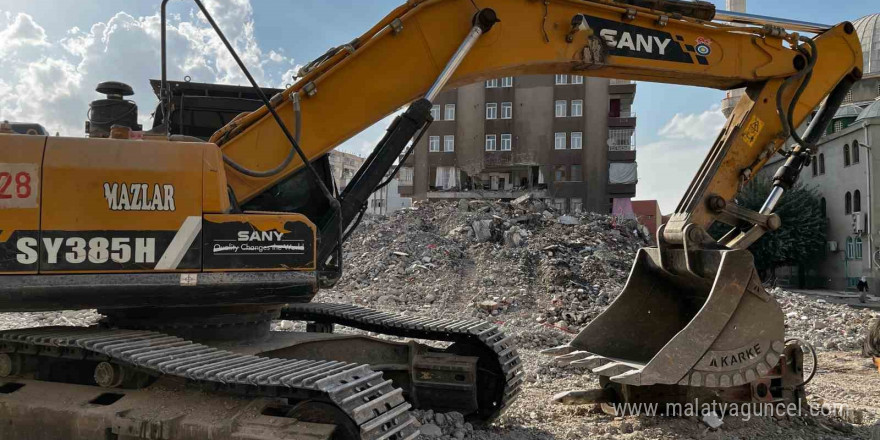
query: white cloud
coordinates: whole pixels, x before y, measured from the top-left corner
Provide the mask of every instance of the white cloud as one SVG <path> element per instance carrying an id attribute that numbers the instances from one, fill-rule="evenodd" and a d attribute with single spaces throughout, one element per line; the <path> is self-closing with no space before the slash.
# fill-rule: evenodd
<path id="1" fill-rule="evenodd" d="M 682 197 L 725 123 L 726 119 L 717 105 L 703 112 L 691 114 L 676 114 L 659 132 L 661 139 L 650 144 L 640 145 L 638 149 L 639 173 L 639 183 L 637 187 L 637 199 L 657 199 L 664 214 L 672 213 Z"/>
<path id="2" fill-rule="evenodd" d="M 0 33 L 0 41 L 2 41 L 2 45 L 0 45 L 0 56 L 4 57 L 17 54 L 23 51 L 39 47 L 43 47 L 49 45 L 44 28 L 43 28 L 33 21 L 32 17 L 23 13 L 19 13 L 13 16 L 10 12 L 5 12 L 5 28 Z"/>
<path id="3" fill-rule="evenodd" d="M 726 122 L 726 118 L 720 110 L 720 105 L 714 105 L 710 109 L 698 114 L 677 114 L 660 130 L 659 134 L 664 137 L 671 139 L 714 140 Z"/>
<path id="4" fill-rule="evenodd" d="M 81 136 L 89 101 L 102 97 L 93 89 L 99 82 L 111 80 L 125 82 L 133 87 L 140 110 L 140 122 L 147 127 L 152 126 L 150 116 L 157 102 L 147 80 L 160 77 L 160 20 L 158 14 L 135 17 L 123 12 L 109 13 L 106 21 L 96 23 L 84 30 L 72 26 L 60 40 L 50 42 L 44 29 L 27 14 L 5 12 L 0 17 L 0 53 L 4 58 L 4 67 L 0 73 L 0 119 L 42 123 L 50 130 L 71 136 Z M 181 79 L 188 74 L 196 82 L 222 83 L 244 85 L 248 82 L 200 12 L 193 8 L 188 15 L 170 15 L 168 29 L 168 73 L 170 79 Z M 262 50 L 254 35 L 253 9 L 249 0 L 208 0 L 205 5 L 259 83 L 274 86 L 290 83 L 290 74 L 297 66 L 279 50 Z"/>
<path id="5" fill-rule="evenodd" d="M 52 32 L 65 36 L 55 41 L 50 41 L 44 28 L 27 14 L 0 11 L 0 55 L 5 60 L 0 75 L 0 119 L 41 123 L 52 133 L 57 131 L 66 136 L 83 136 L 88 102 L 103 97 L 93 90 L 98 83 L 109 80 L 124 82 L 132 86 L 140 110 L 139 121 L 146 129 L 152 126 L 151 115 L 157 103 L 148 80 L 160 77 L 160 19 L 158 15 L 134 16 L 124 12 L 108 12 L 106 20 L 92 24 L 86 29 L 72 27 L 64 32 Z M 188 75 L 196 82 L 248 85 L 248 81 L 200 11 L 194 7 L 184 14 L 168 14 L 168 78 L 179 80 Z M 206 0 L 206 7 L 260 85 L 285 88 L 294 82 L 292 78 L 301 66 L 281 48 L 266 50 L 260 47 L 254 33 L 253 9 L 250 0 Z M 399 110 L 343 143 L 339 148 L 363 156 L 370 154 Z"/>

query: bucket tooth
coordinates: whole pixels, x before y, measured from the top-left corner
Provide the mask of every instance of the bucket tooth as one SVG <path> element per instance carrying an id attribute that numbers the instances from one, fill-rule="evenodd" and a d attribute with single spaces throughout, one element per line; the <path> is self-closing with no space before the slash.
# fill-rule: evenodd
<path id="1" fill-rule="evenodd" d="M 581 360 L 595 355 L 592 353 L 585 351 L 576 351 L 571 353 L 562 355 L 555 357 L 555 362 L 559 365 L 563 366 L 571 364 L 573 362 Z"/>
<path id="2" fill-rule="evenodd" d="M 601 376 L 607 376 L 611 377 L 623 374 L 632 371 L 639 371 L 631 366 L 624 363 L 618 362 L 612 362 L 597 368 L 592 369 L 593 373 L 597 374 Z"/>
<path id="3" fill-rule="evenodd" d="M 562 392 L 555 395 L 551 398 L 551 401 L 565 405 L 574 405 L 593 404 L 610 403 L 614 401 L 615 396 L 613 391 L 607 388 L 600 389 L 584 390 L 577 390 Z"/>
<path id="4" fill-rule="evenodd" d="M 541 350 L 539 354 L 550 356 L 556 356 L 565 355 L 577 351 L 575 347 L 565 344 L 567 345 L 563 345 L 547 349 Z"/>
<path id="5" fill-rule="evenodd" d="M 637 386 L 641 384 L 641 369 L 634 369 L 611 377 L 610 380 L 617 383 L 628 385 L 632 385 Z"/>
<path id="6" fill-rule="evenodd" d="M 579 367 L 585 367 L 591 370 L 612 362 L 611 360 L 601 356 L 594 355 L 584 359 L 573 362 L 569 365 Z"/>

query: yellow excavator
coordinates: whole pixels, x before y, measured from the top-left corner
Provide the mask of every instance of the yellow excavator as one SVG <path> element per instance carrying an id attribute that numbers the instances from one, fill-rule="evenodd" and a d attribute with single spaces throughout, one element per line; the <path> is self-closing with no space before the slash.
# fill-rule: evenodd
<path id="1" fill-rule="evenodd" d="M 361 36 L 305 65 L 296 84 L 270 98 L 260 89 L 200 0 L 194 1 L 250 81 L 264 106 L 232 120 L 206 141 L 168 132 L 169 122 L 132 140 L 131 109 L 123 105 L 92 106 L 100 137 L 76 138 L 0 134 L 0 312 L 19 312 L 95 308 L 106 317 L 96 326 L 34 328 L 0 331 L 0 438 L 65 439 L 411 439 L 419 435 L 409 408 L 457 411 L 473 421 L 491 421 L 505 410 L 518 393 L 523 369 L 512 339 L 485 321 L 428 316 L 401 316 L 347 305 L 310 303 L 318 288 L 331 286 L 343 275 L 343 243 L 363 215 L 369 195 L 385 182 L 431 122 L 431 103 L 441 90 L 495 77 L 558 73 L 746 90 L 669 222 L 659 230 L 658 246 L 640 250 L 623 293 L 569 344 L 554 350 L 560 362 L 586 366 L 601 377 L 603 389 L 589 399 L 626 401 L 703 396 L 746 403 L 797 402 L 803 395 L 802 349 L 796 341 L 786 341 L 781 307 L 763 288 L 747 248 L 764 233 L 781 226 L 773 208 L 810 159 L 816 143 L 862 69 L 862 50 L 850 22 L 832 26 L 717 11 L 710 3 L 669 0 L 408 0 Z M 335 190 L 324 156 L 343 141 L 408 103 L 344 191 Z M 765 206 L 756 213 L 734 204 L 737 193 L 775 153 L 787 156 Z M 173 111 L 165 64 L 165 0 L 162 4 L 162 116 Z M 305 332 L 270 332 L 270 322 L 280 318 L 305 322 Z M 408 342 L 333 332 L 335 324 L 412 340 Z M 732 226 L 730 234 L 717 241 L 705 232 L 716 221 Z M 119 103 L 127 90 L 109 83 L 104 89 Z M 810 119 L 806 133 L 795 130 Z"/>

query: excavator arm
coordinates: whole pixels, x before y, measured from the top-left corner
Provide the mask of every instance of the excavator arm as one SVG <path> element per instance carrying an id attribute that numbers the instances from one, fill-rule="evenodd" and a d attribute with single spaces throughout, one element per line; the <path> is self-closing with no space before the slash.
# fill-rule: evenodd
<path id="1" fill-rule="evenodd" d="M 677 2 L 653 2 L 493 0 L 412 0 L 399 7 L 362 36 L 308 65 L 298 82 L 270 101 L 276 113 L 298 139 L 305 157 L 313 161 L 383 117 L 425 95 L 474 27 L 473 17 L 481 10 L 492 10 L 500 21 L 478 40 L 447 79 L 449 88 L 493 77 L 556 73 L 575 73 L 589 76 L 680 84 L 721 89 L 747 87 L 749 92 L 732 114 L 663 234 L 667 242 L 682 244 L 686 227 L 696 225 L 692 241 L 709 242 L 705 230 L 718 219 L 738 226 L 745 221 L 761 225 L 761 231 L 776 227 L 776 219 L 742 212 L 732 202 L 738 190 L 785 144 L 791 126 L 798 127 L 838 84 L 859 78 L 862 60 L 859 42 L 850 23 L 841 24 L 822 31 L 807 45 L 799 35 L 770 24 L 762 27 L 723 24 L 684 16 Z M 283 162 L 292 147 L 266 107 L 231 122 L 212 137 L 228 160 L 250 170 L 268 170 Z M 301 158 L 295 157 L 281 170 L 269 177 L 251 177 L 227 166 L 228 182 L 239 203 L 247 202 L 304 167 Z M 777 109 L 780 102 L 785 113 L 794 100 L 789 122 L 785 127 Z M 707 19 L 706 9 L 683 9 L 684 13 Z M 735 241 L 743 248 L 758 238 L 754 235 Z M 665 7 L 666 11 L 649 9 L 632 4 Z M 350 212 L 343 221 L 346 228 L 351 221 Z M 388 167 L 374 171 L 384 175 Z"/>

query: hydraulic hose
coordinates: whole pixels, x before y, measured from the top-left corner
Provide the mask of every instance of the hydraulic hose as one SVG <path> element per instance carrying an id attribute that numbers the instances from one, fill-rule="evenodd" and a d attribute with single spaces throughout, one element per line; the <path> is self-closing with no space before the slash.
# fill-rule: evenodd
<path id="1" fill-rule="evenodd" d="M 296 154 L 295 148 L 291 147 L 286 158 L 277 166 L 267 171 L 255 171 L 247 168 L 237 163 L 224 154 L 223 159 L 226 164 L 240 173 L 255 178 L 262 178 L 274 176 L 285 169 L 291 162 L 294 158 Z M 301 118 L 301 111 L 299 97 L 299 93 L 297 92 L 291 95 L 293 103 L 293 108 L 295 123 L 295 133 L 294 138 L 297 143 L 300 143 L 302 129 Z"/>
<path id="2" fill-rule="evenodd" d="M 802 94 L 808 85 L 812 77 L 812 73 L 818 58 L 818 50 L 815 42 L 811 39 L 804 37 L 800 37 L 799 40 L 807 43 L 811 49 L 809 53 L 801 48 L 797 49 L 803 54 L 807 60 L 807 64 L 804 69 L 786 79 L 780 87 L 777 93 L 776 100 L 777 112 L 780 118 L 784 136 L 793 138 L 797 144 L 806 149 L 813 147 L 797 134 L 797 129 L 793 125 L 794 110 Z M 802 78 L 804 79 L 799 86 L 786 111 L 783 103 L 783 94 L 793 83 Z"/>

